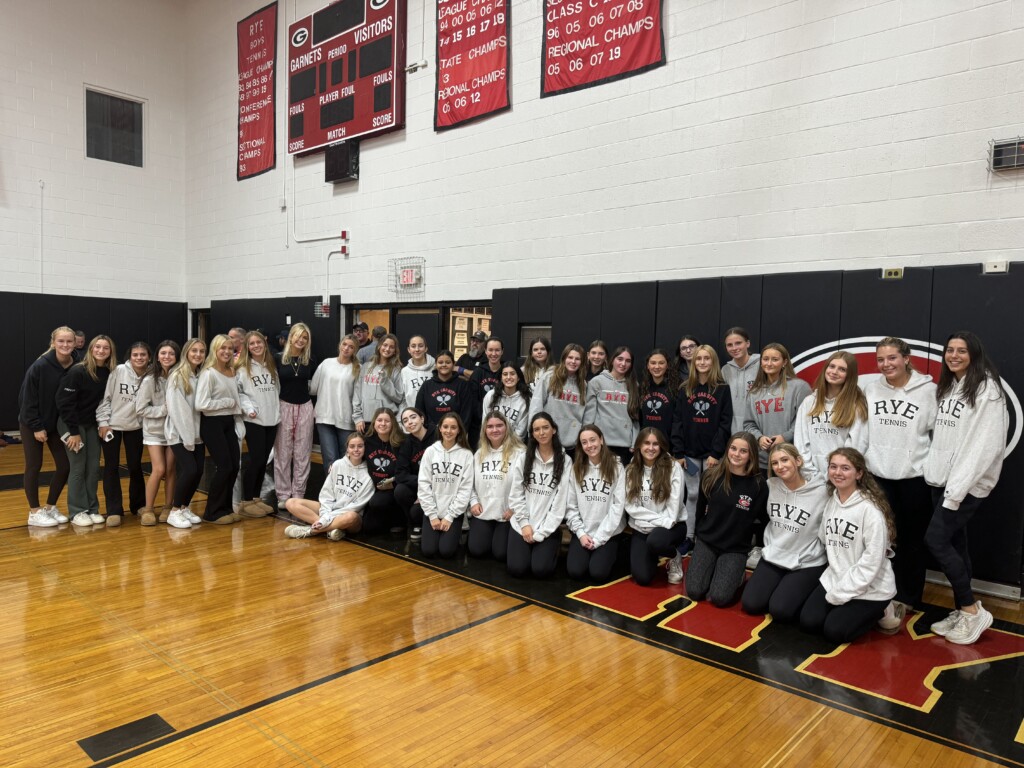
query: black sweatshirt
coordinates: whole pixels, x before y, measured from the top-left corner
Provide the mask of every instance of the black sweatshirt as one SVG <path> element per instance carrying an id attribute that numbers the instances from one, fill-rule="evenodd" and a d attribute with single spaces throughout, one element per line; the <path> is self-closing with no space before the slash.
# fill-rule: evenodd
<path id="1" fill-rule="evenodd" d="M 411 489 L 414 493 L 418 493 L 418 477 L 420 462 L 426 449 L 437 440 L 437 433 L 435 427 L 431 424 L 427 424 L 425 434 L 422 440 L 412 435 L 407 435 L 399 450 L 396 474 L 396 482 Z"/>
<path id="2" fill-rule="evenodd" d="M 475 396 L 471 384 L 460 377 L 454 375 L 447 381 L 440 381 L 436 371 L 432 377 L 423 382 L 416 396 L 416 407 L 423 411 L 427 423 L 438 424 L 443 417 L 449 413 L 455 412 L 461 417 L 467 429 L 471 426 L 470 421 L 474 412 Z"/>
<path id="3" fill-rule="evenodd" d="M 640 402 L 640 429 L 651 427 L 659 429 L 665 437 L 667 443 L 671 444 L 676 396 L 674 392 L 670 392 L 667 384 L 664 380 L 660 385 L 651 383 L 648 393 Z"/>
<path id="4" fill-rule="evenodd" d="M 62 381 L 55 398 L 59 415 L 67 427 L 70 435 L 80 435 L 80 428 L 97 427 L 96 409 L 104 397 L 106 385 L 110 372 L 107 368 L 98 368 L 96 372 L 99 380 L 93 380 L 84 365 L 80 363 L 71 367 Z"/>
<path id="5" fill-rule="evenodd" d="M 704 459 L 710 456 L 718 460 L 724 455 L 730 435 L 733 414 L 732 401 L 729 386 L 722 384 L 711 393 L 706 385 L 698 384 L 692 397 L 687 396 L 685 387 L 680 389 L 676 399 L 671 442 L 672 454 L 677 459 L 685 457 Z"/>
<path id="6" fill-rule="evenodd" d="M 368 470 L 375 486 L 385 480 L 395 477 L 397 469 L 398 457 L 398 450 L 392 446 L 390 442 L 383 441 L 374 433 L 365 439 L 365 449 L 364 458 Z"/>
<path id="7" fill-rule="evenodd" d="M 26 373 L 18 395 L 19 421 L 34 432 L 45 430 L 49 433 L 56 433 L 58 415 L 56 396 L 62 381 L 70 368 L 65 368 L 58 362 L 55 350 L 51 349 L 32 363 Z"/>
<path id="8" fill-rule="evenodd" d="M 732 476 L 730 480 L 730 491 L 727 495 L 721 482 L 713 489 L 710 498 L 706 497 L 702 486 L 698 497 L 695 528 L 697 539 L 720 553 L 728 552 L 746 554 L 750 548 L 755 519 L 765 519 L 768 494 L 767 482 L 759 474 L 748 476 Z"/>

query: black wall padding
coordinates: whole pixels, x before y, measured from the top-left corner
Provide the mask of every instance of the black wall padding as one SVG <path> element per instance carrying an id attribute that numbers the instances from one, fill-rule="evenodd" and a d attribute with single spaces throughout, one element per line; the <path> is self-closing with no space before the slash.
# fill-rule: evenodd
<path id="1" fill-rule="evenodd" d="M 523 288 L 519 290 L 518 307 L 518 314 L 520 326 L 533 324 L 544 325 L 551 323 L 552 311 L 553 287 L 539 287 Z"/>
<path id="2" fill-rule="evenodd" d="M 658 283 L 655 346 L 662 348 L 669 354 L 671 361 L 677 354 L 679 342 L 683 334 L 693 335 L 702 342 L 719 348 L 719 313 L 721 302 L 721 278 L 707 279 L 667 281 Z"/>
<path id="3" fill-rule="evenodd" d="M 926 340 L 930 331 L 932 268 L 911 268 L 905 270 L 901 280 L 882 280 L 879 269 L 844 273 L 840 338 L 851 338 L 863 336 L 883 337 L 893 335 L 908 339 Z"/>
<path id="4" fill-rule="evenodd" d="M 9 334 L 9 343 L 14 345 L 18 369 L 15 376 L 0 384 L 0 428 L 9 431 L 17 430 L 17 396 L 26 368 L 47 349 L 52 330 L 62 325 L 85 331 L 87 342 L 97 335 L 106 334 L 114 340 L 120 362 L 124 362 L 130 343 L 141 340 L 154 346 L 163 339 L 170 338 L 180 342 L 184 340 L 187 328 L 187 305 L 183 302 L 161 302 L 141 300 L 111 299 L 102 297 L 46 295 L 22 293 L 2 293 L 0 297 L 0 315 Z"/>
<path id="5" fill-rule="evenodd" d="M 935 267 L 932 288 L 932 323 L 929 340 L 942 346 L 951 333 L 968 330 L 980 335 L 986 352 L 1019 400 L 1024 393 L 1024 362 L 1019 353 L 1018 331 L 1024 326 L 1020 320 L 1020 303 L 1024 293 L 1024 271 L 1017 270 L 1001 275 L 982 275 L 979 265 Z M 968 527 L 968 537 L 972 562 L 977 576 L 995 581 L 1019 583 L 1024 533 L 1024 515 L 1020 514 L 1021 498 L 1016 481 L 1024 476 L 1024 447 L 1019 446 L 1005 459 L 1000 481 L 975 514 Z M 1015 427 L 1016 408 L 1011 406 L 1011 435 Z"/>
<path id="6" fill-rule="evenodd" d="M 657 297 L 657 284 L 653 282 L 642 283 L 627 283 L 602 286 L 601 338 L 608 344 L 610 357 L 618 346 L 627 345 L 633 353 L 635 367 L 639 367 L 654 344 Z"/>
<path id="7" fill-rule="evenodd" d="M 766 275 L 763 280 L 761 311 L 760 347 L 772 342 L 783 343 L 791 355 L 839 339 L 842 289 L 842 272 L 782 274 Z"/>
<path id="8" fill-rule="evenodd" d="M 272 349 L 277 350 L 273 339 L 280 331 L 289 327 L 284 319 L 290 315 L 292 324 L 304 321 L 311 329 L 312 352 L 318 360 L 336 356 L 341 334 L 340 329 L 345 320 L 340 315 L 340 306 L 337 297 L 331 297 L 331 318 L 314 318 L 314 302 L 321 300 L 318 296 L 265 299 L 249 299 L 215 300 L 211 302 L 210 319 L 212 335 L 225 334 L 233 327 L 241 327 L 247 330 L 261 330 L 270 340 Z"/>
<path id="9" fill-rule="evenodd" d="M 552 321 L 552 355 L 555 360 L 559 360 L 563 349 L 570 342 L 578 343 L 586 350 L 589 343 L 599 337 L 601 325 L 602 303 L 602 285 L 566 286 L 558 285 L 553 288 Z"/>
<path id="10" fill-rule="evenodd" d="M 435 355 L 441 348 L 440 312 L 427 313 L 403 311 L 399 310 L 396 317 L 396 326 L 395 333 L 400 340 L 402 361 L 407 362 L 409 358 L 407 350 L 409 340 L 414 336 L 422 336 L 427 346 L 429 355 Z"/>
<path id="11" fill-rule="evenodd" d="M 729 358 L 725 355 L 722 341 L 728 328 L 737 326 L 745 328 L 751 340 L 751 352 L 759 350 L 762 345 L 770 340 L 763 337 L 761 332 L 762 312 L 762 275 L 753 276 L 725 277 L 721 279 L 721 301 L 719 319 L 719 331 L 717 335 L 720 361 L 723 365 Z"/>
<path id="12" fill-rule="evenodd" d="M 519 310 L 518 305 L 520 289 L 498 289 L 493 292 L 492 307 L 491 333 L 503 339 L 507 347 L 506 354 L 513 354 L 518 334 L 518 324 Z"/>

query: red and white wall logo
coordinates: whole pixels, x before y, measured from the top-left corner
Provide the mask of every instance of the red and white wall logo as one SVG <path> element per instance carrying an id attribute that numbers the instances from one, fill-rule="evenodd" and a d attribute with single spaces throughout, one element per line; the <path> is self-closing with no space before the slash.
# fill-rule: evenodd
<path id="1" fill-rule="evenodd" d="M 864 336 L 841 339 L 823 344 L 793 355 L 792 362 L 798 376 L 812 386 L 829 357 L 836 351 L 841 350 L 853 354 L 857 360 L 860 385 L 882 375 L 877 372 L 876 357 L 876 346 L 880 336 Z M 944 346 L 930 342 L 904 338 L 905 342 L 910 346 L 912 365 L 919 371 L 927 374 L 937 381 L 941 370 Z M 1000 379 L 1007 398 L 1007 406 L 1009 413 L 1009 427 L 1004 457 L 1009 455 L 1019 443 L 1024 427 L 1024 415 L 1019 398 L 1004 378 Z"/>

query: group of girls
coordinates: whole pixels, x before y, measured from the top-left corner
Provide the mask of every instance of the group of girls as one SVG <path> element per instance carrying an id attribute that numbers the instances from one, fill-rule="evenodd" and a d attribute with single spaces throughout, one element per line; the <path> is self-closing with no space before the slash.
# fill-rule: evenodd
<path id="1" fill-rule="evenodd" d="M 469 555 L 504 559 L 511 575 L 549 577 L 557 566 L 563 522 L 572 534 L 566 564 L 570 577 L 603 580 L 611 573 L 628 524 L 630 573 L 639 584 L 650 584 L 663 557 L 671 583 L 683 582 L 682 555 L 693 550 L 685 585 L 689 597 L 725 606 L 742 597 L 743 606 L 846 643 L 876 624 L 884 631 L 898 631 L 908 607 L 920 609 L 928 549 L 953 585 L 956 609 L 932 630 L 956 643 L 974 643 L 993 618 L 973 596 L 965 525 L 998 480 L 1006 440 L 1007 412 L 998 374 L 973 332 L 957 332 L 947 341 L 938 386 L 911 366 L 910 349 L 901 339 L 886 337 L 877 344 L 878 377 L 862 383 L 853 354 L 836 351 L 825 363 L 812 388 L 796 376 L 786 347 L 773 342 L 752 355 L 747 332 L 733 327 L 724 338 L 730 362 L 720 367 L 715 349 L 685 336 L 675 360 L 662 350 L 652 350 L 637 377 L 630 349 L 569 344 L 553 365 L 547 340 L 534 339 L 524 368 L 500 361 L 500 341 L 484 365 L 497 377 L 483 410 L 474 453 L 472 397 L 450 355 L 439 353 L 435 375 L 421 384 L 416 403 L 400 411 L 407 438 L 397 451 L 394 495 L 427 556 L 454 557 L 465 526 Z M 325 529 L 314 524 L 292 532 L 309 536 Z M 754 573 L 742 592 L 747 569 Z"/>

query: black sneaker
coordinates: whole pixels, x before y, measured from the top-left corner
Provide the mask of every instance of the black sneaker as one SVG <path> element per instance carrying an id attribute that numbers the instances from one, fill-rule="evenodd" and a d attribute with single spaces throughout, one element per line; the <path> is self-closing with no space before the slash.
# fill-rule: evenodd
<path id="1" fill-rule="evenodd" d="M 410 540 L 417 541 L 421 540 L 421 536 L 422 532 L 420 527 L 413 527 L 410 536 Z"/>

